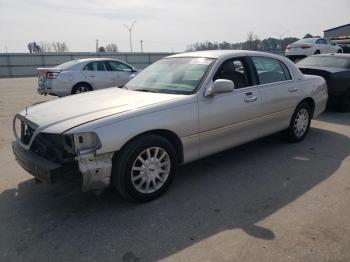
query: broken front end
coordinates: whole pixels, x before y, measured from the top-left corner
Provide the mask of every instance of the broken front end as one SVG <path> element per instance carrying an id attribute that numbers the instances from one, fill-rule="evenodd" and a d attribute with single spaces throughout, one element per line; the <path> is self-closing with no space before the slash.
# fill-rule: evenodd
<path id="1" fill-rule="evenodd" d="M 17 115 L 14 119 L 13 125 L 14 135 L 16 139 L 12 144 L 13 151 L 17 161 L 27 172 L 34 176 L 37 180 L 49 183 L 54 184 L 66 181 L 77 180 L 80 184 L 83 191 L 104 189 L 109 186 L 111 177 L 113 153 L 101 154 L 99 155 L 95 152 L 102 146 L 98 137 L 94 132 L 89 132 L 73 134 L 58 134 L 38 132 L 38 126 L 33 123 L 21 115 Z"/>

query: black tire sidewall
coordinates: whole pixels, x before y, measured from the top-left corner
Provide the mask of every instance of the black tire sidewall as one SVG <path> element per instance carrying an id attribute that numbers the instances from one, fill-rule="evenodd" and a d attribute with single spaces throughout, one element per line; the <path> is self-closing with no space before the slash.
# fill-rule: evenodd
<path id="1" fill-rule="evenodd" d="M 175 173 L 177 169 L 177 155 L 175 150 L 171 143 L 167 140 L 159 136 L 153 135 L 149 135 L 135 140 L 126 147 L 114 161 L 113 166 L 115 165 L 117 167 L 113 169 L 112 178 L 112 182 L 121 196 L 128 200 L 140 202 L 144 202 L 152 200 L 158 197 L 164 193 L 168 188 L 172 181 Z M 134 162 L 141 152 L 151 147 L 159 147 L 166 151 L 170 158 L 171 163 L 171 167 L 169 175 L 166 182 L 161 188 L 154 192 L 148 194 L 139 192 L 134 186 L 131 180 L 131 169 Z"/>
<path id="2" fill-rule="evenodd" d="M 312 115 L 311 112 L 311 108 L 309 104 L 305 102 L 303 102 L 299 104 L 293 114 L 289 127 L 287 131 L 288 140 L 291 142 L 298 142 L 303 140 L 306 136 L 309 131 L 311 122 Z M 304 108 L 305 109 L 306 109 L 309 115 L 309 118 L 307 128 L 305 132 L 302 136 L 298 137 L 295 133 L 294 126 L 295 119 L 299 111 Z"/>
<path id="3" fill-rule="evenodd" d="M 92 89 L 89 85 L 85 84 L 79 84 L 75 86 L 74 86 L 71 93 L 73 94 L 77 94 L 76 92 L 79 87 L 84 87 L 88 89 L 89 90 L 85 92 L 93 91 L 92 90 Z"/>

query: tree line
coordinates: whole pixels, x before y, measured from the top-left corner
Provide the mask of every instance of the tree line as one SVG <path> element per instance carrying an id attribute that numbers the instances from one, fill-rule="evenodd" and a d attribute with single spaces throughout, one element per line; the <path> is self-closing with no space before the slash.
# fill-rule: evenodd
<path id="1" fill-rule="evenodd" d="M 37 53 L 58 52 L 69 52 L 69 48 L 65 42 L 51 42 L 53 43 L 47 42 L 40 42 L 38 43 L 34 41 L 35 42 L 28 43 L 27 46 L 29 53 Z M 115 43 L 111 43 L 104 46 L 106 47 L 100 46 L 97 51 L 100 52 L 105 52 L 114 53 L 118 52 L 118 48 L 116 44 Z"/>
<path id="2" fill-rule="evenodd" d="M 243 50 L 266 51 L 284 51 L 288 45 L 300 39 L 299 38 L 293 37 L 288 37 L 279 39 L 271 37 L 261 40 L 260 41 L 259 37 L 252 32 L 248 32 L 247 38 L 245 42 L 231 43 L 225 41 L 221 42 L 212 42 L 208 41 L 202 42 L 198 42 L 188 45 L 186 51 L 194 51 L 209 50 L 226 49 Z M 307 34 L 303 38 L 309 38 L 314 36 Z"/>

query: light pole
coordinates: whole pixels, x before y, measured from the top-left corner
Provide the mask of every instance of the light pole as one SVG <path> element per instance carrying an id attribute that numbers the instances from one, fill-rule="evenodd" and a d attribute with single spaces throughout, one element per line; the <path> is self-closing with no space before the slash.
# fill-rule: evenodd
<path id="1" fill-rule="evenodd" d="M 96 40 L 96 54 L 98 52 L 98 48 L 99 48 L 98 44 L 99 40 L 97 38 Z"/>
<path id="2" fill-rule="evenodd" d="M 124 25 L 129 32 L 130 48 L 131 52 L 133 52 L 132 47 L 132 30 L 136 22 L 135 20 L 130 26 L 129 26 L 125 24 Z"/>
<path id="3" fill-rule="evenodd" d="M 283 32 L 275 32 L 275 34 L 279 36 L 280 44 L 279 48 L 281 51 L 282 47 L 282 38 L 290 31 L 288 30 L 287 30 Z"/>
<path id="4" fill-rule="evenodd" d="M 143 40 L 140 40 L 141 52 L 142 54 L 143 52 Z"/>

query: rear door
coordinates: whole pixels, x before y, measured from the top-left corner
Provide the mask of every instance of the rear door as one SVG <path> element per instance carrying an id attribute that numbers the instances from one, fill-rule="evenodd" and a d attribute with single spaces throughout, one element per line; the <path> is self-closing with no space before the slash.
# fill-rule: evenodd
<path id="1" fill-rule="evenodd" d="M 321 53 L 329 53 L 331 52 L 329 47 L 330 47 L 327 43 L 327 41 L 325 39 L 321 38 L 317 40 L 316 43 L 318 45 L 318 49 L 319 49 Z"/>
<path id="2" fill-rule="evenodd" d="M 123 86 L 124 85 L 130 80 L 131 76 L 131 75 L 135 73 L 133 69 L 127 65 L 121 62 L 117 61 L 105 61 L 106 68 L 110 76 L 113 80 L 114 86 L 119 87 Z"/>
<path id="3" fill-rule="evenodd" d="M 279 130 L 289 124 L 290 118 L 295 109 L 301 95 L 301 91 L 298 86 L 297 81 L 293 80 L 290 72 L 287 66 L 282 61 L 272 58 L 260 56 L 251 57 L 251 61 L 255 68 L 257 77 L 259 82 L 259 89 L 261 96 L 261 113 L 264 115 L 265 121 L 262 127 L 262 132 L 269 133 Z"/>
<path id="4" fill-rule="evenodd" d="M 106 67 L 104 63 L 104 61 L 94 61 L 96 62 L 91 62 L 86 65 L 83 69 L 82 71 L 85 76 L 88 80 L 89 83 L 93 86 L 94 90 L 111 87 L 115 86 L 114 85 L 114 79 L 106 69 Z"/>

